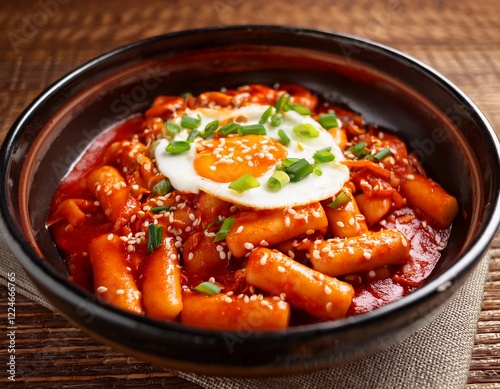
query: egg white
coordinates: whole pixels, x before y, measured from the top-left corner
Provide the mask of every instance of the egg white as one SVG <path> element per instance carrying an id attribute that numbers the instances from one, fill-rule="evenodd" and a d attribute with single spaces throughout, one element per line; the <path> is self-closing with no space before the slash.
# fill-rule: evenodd
<path id="1" fill-rule="evenodd" d="M 170 141 L 163 138 L 158 144 L 155 151 L 156 164 L 159 171 L 164 175 L 169 178 L 174 188 L 184 192 L 197 193 L 201 190 L 224 200 L 237 204 L 258 209 L 270 209 L 301 205 L 325 199 L 336 195 L 349 178 L 349 171 L 347 167 L 339 163 L 344 160 L 343 153 L 330 134 L 316 121 L 310 115 L 301 115 L 293 110 L 285 113 L 281 126 L 272 127 L 268 120 L 264 125 L 267 132 L 267 137 L 279 140 L 278 129 L 282 129 L 287 134 L 291 141 L 287 147 L 288 153 L 287 158 L 305 158 L 309 163 L 314 163 L 313 154 L 317 151 L 326 147 L 331 147 L 331 151 L 335 156 L 335 161 L 319 164 L 323 173 L 320 177 L 313 173 L 296 183 L 289 183 L 278 191 L 267 188 L 267 181 L 275 171 L 275 166 L 262 176 L 256 178 L 261 186 L 239 193 L 227 187 L 231 183 L 221 183 L 202 177 L 195 171 L 194 164 L 196 143 L 203 139 L 196 138 L 189 150 L 181 154 L 170 154 L 164 150 Z M 221 122 L 228 118 L 242 116 L 249 120 L 245 124 L 257 124 L 268 106 L 255 104 L 242 107 L 234 110 L 201 108 L 194 110 L 187 110 L 186 114 L 194 117 L 198 115 L 202 119 L 198 130 L 203 130 L 207 124 L 216 119 Z M 305 140 L 299 138 L 292 130 L 296 125 L 308 123 L 320 131 L 318 137 Z M 189 130 L 184 130 L 175 136 L 174 140 L 186 140 L 189 134 Z M 181 119 L 177 118 L 175 122 L 179 125 Z"/>

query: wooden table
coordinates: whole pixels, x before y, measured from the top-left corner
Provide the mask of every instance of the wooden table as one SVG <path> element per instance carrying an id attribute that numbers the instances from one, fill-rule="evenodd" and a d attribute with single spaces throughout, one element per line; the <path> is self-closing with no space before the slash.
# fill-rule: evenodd
<path id="1" fill-rule="evenodd" d="M 500 6 L 496 0 L 425 0 L 416 2 L 408 0 L 357 1 L 257 1 L 233 0 L 148 2 L 87 0 L 83 2 L 64 0 L 4 1 L 0 6 L 0 140 L 4 137 L 9 127 L 27 104 L 49 84 L 81 63 L 113 48 L 145 37 L 188 28 L 235 24 L 278 24 L 317 28 L 358 35 L 383 43 L 410 54 L 437 69 L 467 93 L 480 107 L 500 134 Z M 17 312 L 18 331 L 16 345 L 20 350 L 17 368 L 22 369 L 23 379 L 32 387 L 124 387 L 162 386 L 184 388 L 199 387 L 162 370 L 132 359 L 92 340 L 57 314 L 26 298 L 17 296 Z M 491 261 L 469 374 L 469 388 L 500 384 L 500 232 L 494 240 Z M 3 286 L 0 290 L 0 312 L 6 312 L 6 290 Z"/>

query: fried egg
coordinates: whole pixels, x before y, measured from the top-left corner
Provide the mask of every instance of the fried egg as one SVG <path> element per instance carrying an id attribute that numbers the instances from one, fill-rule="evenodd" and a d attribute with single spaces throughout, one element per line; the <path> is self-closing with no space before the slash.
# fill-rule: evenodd
<path id="1" fill-rule="evenodd" d="M 349 169 L 340 163 L 344 158 L 343 153 L 330 134 L 313 117 L 290 110 L 284 113 L 282 123 L 275 127 L 267 120 L 264 124 L 266 134 L 234 135 L 218 138 L 210 137 L 206 139 L 198 137 L 193 140 L 188 150 L 179 154 L 173 154 L 166 151 L 166 147 L 170 142 L 187 140 L 191 130 L 183 129 L 171 139 L 160 139 L 155 150 L 155 157 L 158 170 L 170 180 L 174 188 L 183 192 L 196 193 L 203 191 L 232 203 L 258 209 L 272 209 L 306 204 L 331 197 L 337 193 L 349 178 Z M 335 158 L 332 162 L 319 164 L 321 175 L 310 174 L 298 182 L 290 182 L 278 190 L 268 188 L 267 182 L 283 161 L 288 158 L 306 159 L 311 165 L 315 163 L 313 156 L 316 152 L 329 147 Z M 201 120 L 198 130 L 202 131 L 206 125 L 217 119 L 221 125 L 233 121 L 246 126 L 258 123 L 269 106 L 253 104 L 232 110 L 224 109 L 201 108 L 185 111 L 186 115 Z M 257 187 L 252 188 L 239 193 L 228 186 L 244 174 L 250 174 L 261 184 Z M 301 124 L 309 124 L 317 130 L 317 136 L 305 138 L 292 129 Z M 289 144 L 284 146 L 277 130 L 282 130 L 290 140 Z M 174 123 L 181 126 L 181 118 L 177 118 Z"/>

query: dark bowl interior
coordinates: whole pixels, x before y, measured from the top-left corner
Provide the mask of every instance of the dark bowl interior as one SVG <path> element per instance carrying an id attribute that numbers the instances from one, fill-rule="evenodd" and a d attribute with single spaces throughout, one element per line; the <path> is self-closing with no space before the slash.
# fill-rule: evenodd
<path id="1" fill-rule="evenodd" d="M 409 334 L 436 315 L 466 278 L 487 249 L 500 221 L 499 192 L 500 162 L 498 140 L 482 114 L 464 94 L 433 70 L 402 54 L 383 46 L 352 37 L 317 31 L 281 27 L 243 26 L 181 32 L 149 39 L 113 51 L 83 65 L 51 86 L 28 107 L 13 126 L 2 146 L 0 186 L 5 194 L 1 199 L 2 231 L 24 268 L 45 297 L 68 318 L 98 339 L 134 356 L 172 368 L 212 374 L 239 375 L 259 375 L 293 373 L 321 368 L 362 356 L 391 344 Z M 278 332 L 222 332 L 194 329 L 174 323 L 159 322 L 129 314 L 100 302 L 67 280 L 64 264 L 44 224 L 52 195 L 63 177 L 96 136 L 113 124 L 147 108 L 155 96 L 235 87 L 248 83 L 298 83 L 331 101 L 344 103 L 363 114 L 366 119 L 396 132 L 420 158 L 430 175 L 458 199 L 462 211 L 454 224 L 449 244 L 434 272 L 422 288 L 399 301 L 369 313 L 334 322 L 305 326 Z"/>

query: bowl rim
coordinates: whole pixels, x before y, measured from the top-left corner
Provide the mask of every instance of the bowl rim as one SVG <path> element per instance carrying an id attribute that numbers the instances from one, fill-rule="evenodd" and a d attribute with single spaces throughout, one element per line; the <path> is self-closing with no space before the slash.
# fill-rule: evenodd
<path id="1" fill-rule="evenodd" d="M 119 47 L 98 56 L 78 66 L 58 79 L 42 91 L 21 113 L 12 125 L 2 143 L 0 151 L 0 188 L 8 188 L 6 177 L 9 167 L 9 156 L 15 150 L 17 142 L 23 133 L 23 127 L 35 114 L 44 101 L 51 98 L 68 83 L 108 60 L 144 45 L 149 45 L 168 39 L 175 39 L 183 36 L 228 31 L 264 31 L 268 33 L 277 32 L 293 35 L 297 34 L 332 40 L 364 47 L 417 68 L 445 89 L 472 112 L 485 133 L 491 140 L 491 152 L 500 161 L 500 145 L 497 136 L 488 120 L 471 99 L 454 84 L 437 71 L 420 61 L 400 51 L 368 39 L 348 34 L 307 28 L 273 25 L 235 25 L 231 26 L 207 27 L 173 32 L 142 39 Z M 64 277 L 43 260 L 23 236 L 22 228 L 18 228 L 9 211 L 7 196 L 0 196 L 0 229 L 7 244 L 30 277 L 34 278 L 43 285 L 50 284 L 56 294 L 76 305 L 90 303 L 97 314 L 103 310 L 107 319 L 133 329 L 138 322 L 154 329 L 210 338 L 220 338 L 223 334 L 232 332 L 206 329 L 186 326 L 179 323 L 159 321 L 127 312 L 106 303 L 80 288 Z M 425 283 L 415 291 L 392 303 L 363 314 L 333 321 L 288 328 L 286 330 L 254 332 L 253 339 L 271 340 L 277 337 L 284 338 L 339 331 L 347 327 L 361 326 L 388 316 L 404 307 L 411 307 L 435 294 L 439 294 L 453 285 L 453 281 L 461 276 L 470 272 L 485 254 L 500 224 L 500 196 L 497 192 L 485 219 L 482 220 L 475 239 L 470 242 L 470 246 L 458 256 L 455 263 L 434 279 Z M 493 186 L 500 187 L 498 174 L 494 179 Z M 497 167 L 495 171 L 500 172 L 500 162 Z"/>

